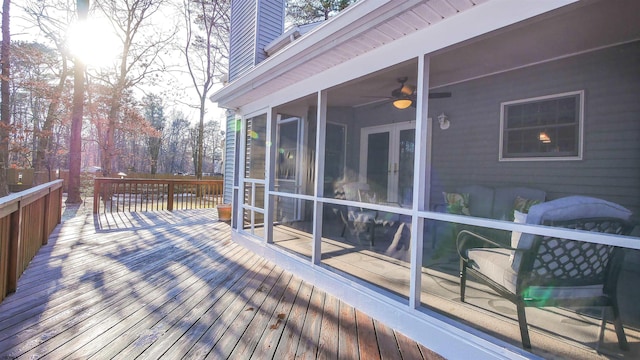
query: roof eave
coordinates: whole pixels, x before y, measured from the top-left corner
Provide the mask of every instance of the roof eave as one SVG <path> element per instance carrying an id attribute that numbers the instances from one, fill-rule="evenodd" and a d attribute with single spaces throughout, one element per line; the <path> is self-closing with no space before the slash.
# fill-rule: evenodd
<path id="1" fill-rule="evenodd" d="M 263 83 L 277 76 L 272 70 L 277 68 L 284 71 L 297 65 L 295 59 L 298 59 L 330 39 L 339 32 L 347 32 L 354 31 L 356 27 L 362 27 L 362 21 L 370 17 L 375 17 L 374 12 L 379 8 L 392 2 L 391 0 L 369 0 L 355 3 L 332 19 L 327 21 L 283 49 L 279 52 L 268 58 L 249 71 L 211 95 L 210 100 L 217 103 L 220 108 L 234 108 L 228 105 L 230 101 L 253 88 L 255 83 Z M 393 0 L 394 5 L 401 1 Z M 418 2 L 407 0 L 401 0 L 405 2 Z M 365 27 L 368 22 L 364 21 Z"/>

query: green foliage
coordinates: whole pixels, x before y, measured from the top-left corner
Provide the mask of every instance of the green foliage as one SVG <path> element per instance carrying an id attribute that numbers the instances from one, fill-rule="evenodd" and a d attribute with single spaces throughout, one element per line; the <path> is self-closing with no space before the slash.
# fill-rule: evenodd
<path id="1" fill-rule="evenodd" d="M 328 19 L 341 11 L 351 4 L 356 2 L 358 0 L 290 0 L 287 4 L 286 11 L 288 22 L 297 25 L 307 24 Z"/>

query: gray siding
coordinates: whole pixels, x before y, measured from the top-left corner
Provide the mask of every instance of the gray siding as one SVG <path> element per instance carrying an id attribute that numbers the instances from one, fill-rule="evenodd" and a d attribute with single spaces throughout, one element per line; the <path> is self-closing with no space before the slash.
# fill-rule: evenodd
<path id="1" fill-rule="evenodd" d="M 546 190 L 549 199 L 575 194 L 599 197 L 621 204 L 631 209 L 638 216 L 640 211 L 640 108 L 640 42 L 615 47 L 472 81 L 442 89 L 453 93 L 453 98 L 430 101 L 430 114 L 446 113 L 451 121 L 451 127 L 444 131 L 435 126 L 433 138 L 432 200 L 438 202 L 442 197 L 441 192 L 467 184 L 481 184 L 489 186 L 522 185 Z M 561 93 L 584 89 L 584 151 L 582 160 L 568 161 L 545 161 L 499 162 L 500 102 Z"/>
<path id="2" fill-rule="evenodd" d="M 256 25 L 257 0 L 232 0 L 231 15 L 230 44 L 229 73 L 229 80 L 232 81 L 239 77 L 242 73 L 253 67 L 256 63 L 254 55 L 255 53 Z"/>
<path id="3" fill-rule="evenodd" d="M 226 133 L 224 165 L 224 203 L 232 203 L 233 187 L 236 177 L 235 169 L 237 168 L 236 163 L 236 144 L 237 134 L 236 117 L 234 113 L 230 111 L 227 112 Z"/>
<path id="4" fill-rule="evenodd" d="M 266 58 L 264 47 L 284 32 L 284 0 L 234 0 L 232 4 L 231 13 L 229 80 L 234 80 Z"/>
<path id="5" fill-rule="evenodd" d="M 283 0 L 263 0 L 259 2 L 260 9 L 258 13 L 257 26 L 259 30 L 256 39 L 255 54 L 256 64 L 266 59 L 267 55 L 263 48 L 279 36 L 284 32 L 284 20 L 285 6 Z"/>

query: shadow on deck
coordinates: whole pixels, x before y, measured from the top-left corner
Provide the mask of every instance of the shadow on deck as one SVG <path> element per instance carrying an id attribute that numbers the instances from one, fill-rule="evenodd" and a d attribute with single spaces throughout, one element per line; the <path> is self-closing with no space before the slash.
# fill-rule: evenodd
<path id="1" fill-rule="evenodd" d="M 186 210 L 177 212 L 124 213 L 95 217 L 90 214 L 81 214 L 62 223 L 32 261 L 18 284 L 18 290 L 0 303 L 0 358 L 137 358 L 254 358 L 258 359 L 285 358 L 395 359 L 442 358 L 421 345 L 265 260 L 231 241 L 228 224 L 217 221 L 215 210 Z"/>

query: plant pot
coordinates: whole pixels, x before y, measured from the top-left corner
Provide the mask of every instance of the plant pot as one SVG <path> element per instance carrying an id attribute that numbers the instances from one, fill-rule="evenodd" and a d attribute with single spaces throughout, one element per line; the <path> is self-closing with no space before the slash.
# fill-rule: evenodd
<path id="1" fill-rule="evenodd" d="M 217 205 L 218 215 L 218 219 L 221 221 L 230 221 L 231 219 L 231 212 L 232 208 L 231 204 L 219 204 Z"/>

